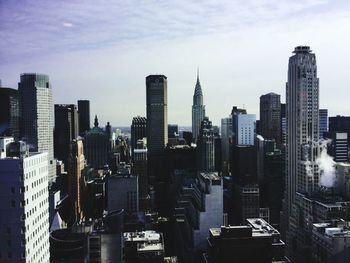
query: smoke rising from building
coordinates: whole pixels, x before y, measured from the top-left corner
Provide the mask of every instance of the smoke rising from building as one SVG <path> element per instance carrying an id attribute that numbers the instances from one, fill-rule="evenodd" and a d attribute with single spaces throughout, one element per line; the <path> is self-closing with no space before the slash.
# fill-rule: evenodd
<path id="1" fill-rule="evenodd" d="M 330 140 L 326 140 L 321 142 L 320 150 L 320 154 L 316 160 L 317 165 L 319 166 L 320 178 L 320 185 L 327 187 L 333 187 L 335 183 L 336 177 L 335 162 L 331 156 L 327 154 L 327 146 L 329 142 L 330 144 Z"/>

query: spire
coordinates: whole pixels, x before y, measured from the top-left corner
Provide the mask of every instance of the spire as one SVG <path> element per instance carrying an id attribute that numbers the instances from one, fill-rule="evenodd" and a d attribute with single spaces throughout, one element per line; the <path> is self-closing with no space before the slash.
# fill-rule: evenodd
<path id="1" fill-rule="evenodd" d="M 94 126 L 94 127 L 98 127 L 99 124 L 98 121 L 97 115 L 95 115 Z"/>
<path id="2" fill-rule="evenodd" d="M 201 85 L 199 79 L 199 67 L 197 67 L 197 79 L 196 83 L 194 96 L 200 96 L 204 95 L 202 93 Z"/>

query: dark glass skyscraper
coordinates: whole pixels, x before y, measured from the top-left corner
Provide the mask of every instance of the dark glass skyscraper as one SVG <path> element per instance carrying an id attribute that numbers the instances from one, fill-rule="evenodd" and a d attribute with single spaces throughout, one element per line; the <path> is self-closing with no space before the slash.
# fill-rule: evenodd
<path id="1" fill-rule="evenodd" d="M 79 134 L 80 136 L 84 136 L 86 132 L 90 130 L 90 101 L 88 100 L 78 100 L 78 104 L 79 120 Z"/>
<path id="2" fill-rule="evenodd" d="M 20 110 L 18 90 L 13 89 L 9 88 L 0 88 L 0 136 L 11 136 L 18 140 L 20 131 L 19 129 L 20 119 Z"/>
<path id="3" fill-rule="evenodd" d="M 21 128 L 20 137 L 29 145 L 30 151 L 37 152 L 48 152 L 49 179 L 49 183 L 51 183 L 55 180 L 56 174 L 56 169 L 54 159 L 54 142 L 53 138 L 54 128 L 54 113 L 52 97 L 52 90 L 48 75 L 29 73 L 25 73 L 20 75 L 19 89 L 21 112 Z"/>
<path id="4" fill-rule="evenodd" d="M 280 95 L 273 93 L 268 93 L 260 97 L 260 128 L 261 134 L 264 139 L 275 139 L 276 143 L 279 144 L 281 143 L 281 110 Z"/>
<path id="5" fill-rule="evenodd" d="M 68 165 L 69 147 L 72 140 L 78 138 L 78 114 L 76 105 L 72 104 L 67 105 L 65 104 L 55 104 L 55 119 L 54 142 L 55 147 L 54 151 L 54 155 L 58 160 L 62 160 L 66 166 Z"/>

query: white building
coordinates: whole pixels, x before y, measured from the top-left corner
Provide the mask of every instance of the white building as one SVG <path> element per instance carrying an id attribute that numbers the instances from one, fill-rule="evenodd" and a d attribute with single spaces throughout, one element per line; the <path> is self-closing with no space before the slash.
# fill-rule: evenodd
<path id="1" fill-rule="evenodd" d="M 49 229 L 48 174 L 48 166 L 47 153 L 38 153 L 22 151 L 18 150 L 15 155 L 13 149 L 20 149 L 24 142 L 17 142 L 10 145 L 12 148 L 11 155 L 16 157 L 8 157 L 0 159 L 0 234 L 0 262 L 30 262 L 28 263 L 50 262 L 49 241 Z"/>
<path id="2" fill-rule="evenodd" d="M 5 158 L 6 156 L 6 149 L 7 145 L 13 142 L 14 140 L 14 138 L 12 137 L 0 137 L 0 158 Z"/>
<path id="3" fill-rule="evenodd" d="M 236 131 L 234 131 L 235 135 L 236 145 L 254 145 L 255 139 L 256 129 L 255 131 L 256 121 L 256 115 L 254 114 L 236 114 L 238 115 L 233 115 L 233 122 L 235 122 L 236 123 L 232 126 L 235 127 Z"/>

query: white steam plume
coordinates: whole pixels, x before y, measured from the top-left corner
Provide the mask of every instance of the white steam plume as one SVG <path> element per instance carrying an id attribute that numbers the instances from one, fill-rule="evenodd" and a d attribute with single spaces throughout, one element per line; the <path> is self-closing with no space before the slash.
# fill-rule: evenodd
<path id="1" fill-rule="evenodd" d="M 326 140 L 321 142 L 320 153 L 321 154 L 317 157 L 316 162 L 319 168 L 320 176 L 320 183 L 322 186 L 329 187 L 333 187 L 336 179 L 336 176 L 335 163 L 332 157 L 328 155 L 327 150 L 327 145 L 330 141 L 331 140 Z"/>

